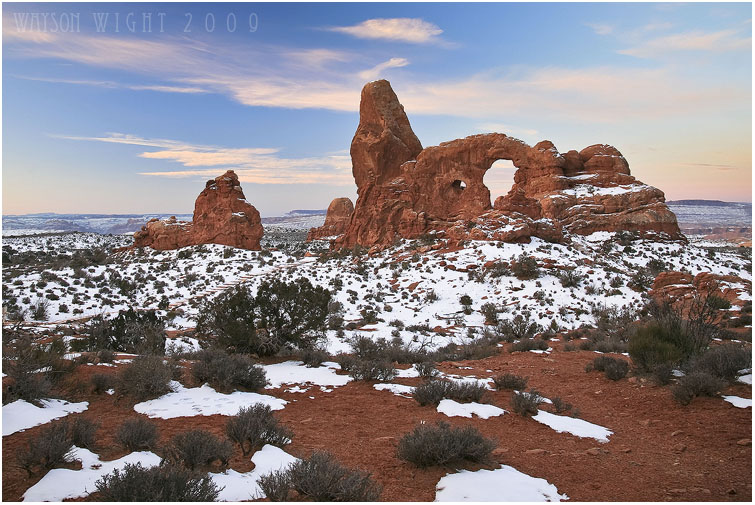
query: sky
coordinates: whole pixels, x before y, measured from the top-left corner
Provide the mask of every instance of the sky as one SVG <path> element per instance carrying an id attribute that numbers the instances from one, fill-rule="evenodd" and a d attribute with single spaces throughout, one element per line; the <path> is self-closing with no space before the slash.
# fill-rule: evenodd
<path id="1" fill-rule="evenodd" d="M 3 4 L 2 43 L 2 213 L 190 213 L 205 181 L 233 168 L 239 175 L 246 197 L 265 216 L 277 216 L 294 209 L 324 209 L 335 197 L 357 198 L 348 149 L 357 126 L 360 88 L 373 79 L 389 79 L 407 114 L 423 146 L 494 130 L 533 144 L 548 138 L 562 152 L 604 142 L 622 151 L 635 177 L 664 191 L 668 200 L 698 198 L 750 202 L 752 197 L 752 5 L 748 3 L 486 3 L 290 4 L 268 3 L 93 3 Z M 510 189 L 514 169 L 510 162 L 496 162 L 484 179 L 494 199 Z"/>

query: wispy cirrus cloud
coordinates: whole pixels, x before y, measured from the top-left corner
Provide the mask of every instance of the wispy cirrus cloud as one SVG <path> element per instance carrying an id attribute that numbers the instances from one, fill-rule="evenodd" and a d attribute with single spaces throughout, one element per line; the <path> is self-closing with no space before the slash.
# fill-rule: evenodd
<path id="1" fill-rule="evenodd" d="M 614 26 L 609 24 L 603 23 L 585 23 L 585 25 L 589 27 L 598 35 L 608 35 L 614 32 Z"/>
<path id="2" fill-rule="evenodd" d="M 141 91 L 152 91 L 174 93 L 185 93 L 192 94 L 209 92 L 208 90 L 197 87 L 178 86 L 170 85 L 143 85 L 119 83 L 114 81 L 108 81 L 53 78 L 14 75 L 10 77 L 26 80 L 41 82 L 92 86 L 115 89 L 127 89 Z"/>
<path id="3" fill-rule="evenodd" d="M 93 141 L 155 148 L 159 150 L 140 152 L 137 157 L 177 163 L 189 169 L 171 169 L 140 172 L 140 175 L 171 178 L 202 177 L 214 177 L 229 169 L 235 170 L 241 181 L 258 184 L 309 184 L 352 185 L 351 160 L 347 153 L 335 153 L 317 157 L 289 158 L 280 156 L 278 148 L 231 148 L 219 146 L 196 144 L 167 139 L 151 139 L 129 134 L 111 133 L 103 136 L 88 137 L 61 135 L 52 135 L 56 138 L 79 141 Z"/>
<path id="4" fill-rule="evenodd" d="M 667 35 L 651 39 L 629 48 L 617 51 L 622 54 L 643 58 L 650 58 L 665 54 L 687 51 L 724 52 L 744 50 L 752 47 L 752 38 L 742 35 L 739 29 L 729 29 L 710 32 L 700 31 L 699 30 Z"/>
<path id="5" fill-rule="evenodd" d="M 385 62 L 381 63 L 370 69 L 365 70 L 359 73 L 359 77 L 365 80 L 373 80 L 380 76 L 383 71 L 390 68 L 396 68 L 408 66 L 409 62 L 406 58 L 392 58 Z"/>
<path id="6" fill-rule="evenodd" d="M 444 31 L 436 25 L 420 18 L 378 18 L 369 19 L 355 25 L 347 26 L 327 27 L 326 30 L 343 33 L 362 39 L 375 39 L 422 44 L 441 42 L 440 36 Z"/>

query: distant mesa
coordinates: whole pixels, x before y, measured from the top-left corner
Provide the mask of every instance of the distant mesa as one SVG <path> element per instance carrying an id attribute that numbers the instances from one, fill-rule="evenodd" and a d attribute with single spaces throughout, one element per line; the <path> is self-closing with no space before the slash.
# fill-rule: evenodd
<path id="1" fill-rule="evenodd" d="M 336 198 L 330 204 L 327 210 L 325 221 L 322 227 L 312 228 L 308 232 L 307 240 L 323 239 L 340 235 L 344 233 L 350 222 L 354 209 L 353 202 L 348 198 Z"/>
<path id="2" fill-rule="evenodd" d="M 561 154 L 550 141 L 544 140 L 532 147 L 519 140 L 500 133 L 476 135 L 424 148 L 412 130 L 408 117 L 388 81 L 380 80 L 366 84 L 361 92 L 360 121 L 351 144 L 352 170 L 358 190 L 358 198 L 348 226 L 332 243 L 334 248 L 361 246 L 387 246 L 402 238 L 412 239 L 431 232 L 452 240 L 497 240 L 511 242 L 529 242 L 532 236 L 555 242 L 564 242 L 570 233 L 585 235 L 600 231 L 630 231 L 658 239 L 684 240 L 675 216 L 665 203 L 664 193 L 631 177 L 628 162 L 618 150 L 610 145 L 598 144 Z M 517 169 L 511 191 L 491 204 L 490 192 L 483 182 L 485 174 L 496 160 L 511 160 Z M 318 238 L 321 234 L 313 229 L 309 238 Z"/>
<path id="3" fill-rule="evenodd" d="M 253 250 L 261 250 L 260 243 L 263 232 L 260 215 L 256 208 L 246 200 L 235 171 L 229 170 L 224 174 L 206 183 L 206 188 L 197 196 L 192 222 L 177 221 L 175 217 L 165 220 L 152 219 L 139 231 L 134 234 L 134 247 L 149 247 L 159 250 L 177 249 L 185 246 L 212 243 Z"/>

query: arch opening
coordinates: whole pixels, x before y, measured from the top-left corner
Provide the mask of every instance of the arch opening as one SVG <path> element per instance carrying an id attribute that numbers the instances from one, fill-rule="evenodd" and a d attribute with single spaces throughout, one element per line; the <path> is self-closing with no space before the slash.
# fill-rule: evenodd
<path id="1" fill-rule="evenodd" d="M 483 180 L 483 184 L 489 189 L 491 196 L 491 202 L 494 202 L 500 196 L 505 196 L 510 190 L 514 183 L 514 173 L 518 170 L 511 160 L 499 159 L 494 162 L 484 175 Z"/>

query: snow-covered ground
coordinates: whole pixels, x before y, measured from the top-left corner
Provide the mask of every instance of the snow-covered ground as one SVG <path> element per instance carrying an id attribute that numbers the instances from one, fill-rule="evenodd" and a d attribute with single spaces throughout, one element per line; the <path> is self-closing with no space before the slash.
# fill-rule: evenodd
<path id="1" fill-rule="evenodd" d="M 501 465 L 499 469 L 474 471 L 463 470 L 459 472 L 446 475 L 437 484 L 435 502 L 514 502 L 559 501 L 568 500 L 568 496 L 564 494 L 559 494 L 556 486 L 541 478 L 532 477 L 523 473 L 508 465 Z"/>
<path id="2" fill-rule="evenodd" d="M 328 332 L 328 349 L 332 354 L 348 349 L 347 341 L 356 334 L 389 338 L 396 329 L 388 324 L 395 319 L 420 330 L 398 330 L 403 341 L 430 349 L 467 339 L 467 333 L 457 328 L 483 327 L 484 317 L 479 310 L 484 303 L 494 303 L 505 311 L 498 316 L 507 320 L 524 313 L 543 327 L 554 325 L 563 330 L 594 324 L 593 307 L 639 307 L 647 294 L 628 287 L 633 275 L 652 260 L 663 261 L 666 269 L 736 275 L 751 281 L 750 260 L 743 249 L 712 250 L 693 244 L 636 241 L 626 246 L 620 245 L 613 234 L 602 232 L 587 237 L 573 236 L 570 245 L 552 244 L 534 238 L 530 244 L 471 242 L 464 249 L 452 251 L 425 250 L 418 254 L 419 242 L 405 241 L 398 247 L 373 255 L 333 257 L 325 261 L 303 255 L 306 250 L 323 251 L 327 246 L 318 242 L 258 252 L 211 244 L 161 252 L 148 250 L 110 254 L 97 263 L 83 266 L 59 259 L 77 250 L 110 249 L 130 243 L 122 237 L 82 234 L 43 237 L 5 238 L 3 248 L 12 255 L 3 270 L 5 308 L 23 311 L 30 320 L 37 305 L 46 304 L 49 324 L 104 313 L 114 313 L 131 307 L 156 309 L 161 301 L 175 309 L 171 329 L 193 328 L 199 303 L 226 288 L 243 282 L 253 290 L 266 278 L 280 276 L 290 279 L 300 276 L 334 291 L 347 323 L 360 320 L 364 310 L 376 311 L 378 322 L 342 333 Z M 510 262 L 523 254 L 536 258 L 542 274 L 536 279 L 520 280 L 508 273 L 496 277 L 483 266 Z M 580 279 L 578 286 L 565 288 L 558 277 L 566 269 L 572 269 Z M 25 254 L 40 258 L 46 269 L 32 262 L 15 265 L 12 258 Z M 463 293 L 472 297 L 472 314 L 465 315 L 458 300 Z M 445 335 L 420 329 L 447 328 Z M 741 285 L 743 299 L 752 298 Z"/>

